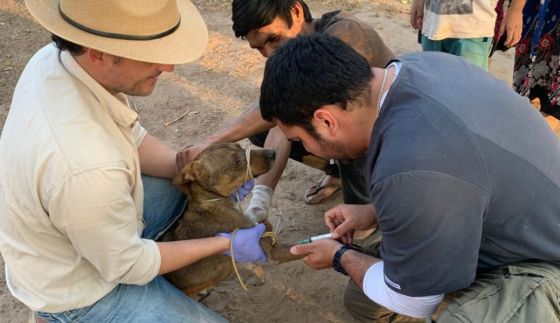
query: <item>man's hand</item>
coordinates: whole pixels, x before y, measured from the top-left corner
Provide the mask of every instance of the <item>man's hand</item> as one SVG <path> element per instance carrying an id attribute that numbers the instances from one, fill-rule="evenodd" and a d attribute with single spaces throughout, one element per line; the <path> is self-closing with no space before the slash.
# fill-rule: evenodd
<path id="1" fill-rule="evenodd" d="M 415 29 L 422 29 L 424 12 L 424 8 L 425 0 L 413 0 L 411 7 L 411 13 L 410 20 L 411 26 Z"/>
<path id="2" fill-rule="evenodd" d="M 187 164 L 193 160 L 205 149 L 211 144 L 208 143 L 203 143 L 188 147 L 187 147 L 182 151 L 177 152 L 176 157 L 176 163 L 177 171 L 180 172 L 184 167 Z"/>
<path id="3" fill-rule="evenodd" d="M 352 243 L 353 234 L 355 230 L 362 230 L 374 228 L 377 224 L 377 220 L 373 205 L 369 204 L 360 205 L 342 204 L 325 212 L 325 222 L 327 226 L 333 234 L 332 239 L 340 239 L 343 243 L 348 244 Z"/>
<path id="4" fill-rule="evenodd" d="M 267 261 L 267 258 L 259 244 L 260 239 L 265 230 L 265 224 L 258 224 L 251 228 L 238 230 L 233 237 L 233 251 L 235 260 L 240 263 L 251 262 L 263 263 Z M 227 239 L 232 240 L 232 233 L 219 233 L 217 236 L 229 238 Z M 229 250 L 225 255 L 230 255 Z"/>
<path id="5" fill-rule="evenodd" d="M 321 269 L 333 267 L 332 266 L 333 259 L 336 252 L 340 247 L 342 245 L 338 241 L 330 239 L 323 239 L 308 244 L 304 244 L 293 246 L 289 251 L 294 255 L 305 255 L 303 261 L 310 267 L 316 269 Z"/>
<path id="6" fill-rule="evenodd" d="M 507 11 L 505 16 L 500 26 L 498 40 L 504 32 L 507 32 L 507 36 L 504 42 L 504 46 L 511 47 L 515 45 L 520 41 L 522 34 L 523 21 L 522 18 L 522 12 L 523 6 L 519 4 L 514 3 Z"/>

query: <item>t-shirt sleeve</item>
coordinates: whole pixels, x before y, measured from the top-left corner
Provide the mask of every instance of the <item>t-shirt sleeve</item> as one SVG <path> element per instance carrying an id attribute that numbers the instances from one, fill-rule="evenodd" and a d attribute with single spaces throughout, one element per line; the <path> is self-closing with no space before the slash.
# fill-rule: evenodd
<path id="1" fill-rule="evenodd" d="M 137 121 L 133 126 L 132 132 L 136 148 L 139 148 L 142 143 L 144 140 L 147 133 L 146 129 Z"/>
<path id="2" fill-rule="evenodd" d="M 381 255 L 384 261 L 384 271 L 386 284 L 399 293 L 409 296 L 423 296 L 448 293 L 469 286 L 475 278 L 482 233 L 483 212 L 487 203 L 486 193 L 480 188 L 453 176 L 433 171 L 411 171 L 390 176 L 373 185 L 371 192 L 383 238 L 381 246 Z"/>
<path id="3" fill-rule="evenodd" d="M 145 284 L 152 280 L 158 274 L 161 263 L 161 259 L 158 246 L 153 240 L 141 239 L 139 233 L 141 229 L 141 220 L 130 192 L 134 178 L 133 174 L 124 168 L 113 166 L 83 171 L 70 177 L 54 195 L 49 204 L 49 212 L 53 225 L 67 237 L 80 257 L 76 259 L 67 259 L 67 261 L 87 261 L 91 263 L 105 280 L 116 283 L 137 284 Z"/>
<path id="4" fill-rule="evenodd" d="M 328 27 L 325 31 L 325 33 L 338 38 L 350 46 L 366 59 L 371 66 L 378 67 L 384 67 L 392 57 L 386 54 L 388 50 L 380 36 L 373 29 L 369 28 L 366 31 L 358 22 L 348 19 L 340 19 Z"/>

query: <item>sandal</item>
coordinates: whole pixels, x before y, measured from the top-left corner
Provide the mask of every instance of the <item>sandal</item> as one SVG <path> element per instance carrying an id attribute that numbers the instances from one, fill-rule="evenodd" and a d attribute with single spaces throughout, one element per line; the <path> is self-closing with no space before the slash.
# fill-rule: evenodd
<path id="1" fill-rule="evenodd" d="M 332 181 L 333 176 L 325 175 L 316 183 L 306 190 L 304 197 L 305 204 L 317 204 L 331 197 L 338 191 L 341 189 L 341 180 L 337 177 L 335 182 L 328 183 L 329 179 Z"/>

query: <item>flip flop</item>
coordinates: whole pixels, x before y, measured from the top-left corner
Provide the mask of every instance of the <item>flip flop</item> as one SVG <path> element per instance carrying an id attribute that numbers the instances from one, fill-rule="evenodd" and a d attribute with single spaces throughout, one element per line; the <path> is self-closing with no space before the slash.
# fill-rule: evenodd
<path id="1" fill-rule="evenodd" d="M 304 197 L 305 204 L 317 204 L 331 197 L 338 191 L 341 189 L 341 183 L 324 183 L 328 175 L 325 175 L 316 183 L 306 190 Z"/>

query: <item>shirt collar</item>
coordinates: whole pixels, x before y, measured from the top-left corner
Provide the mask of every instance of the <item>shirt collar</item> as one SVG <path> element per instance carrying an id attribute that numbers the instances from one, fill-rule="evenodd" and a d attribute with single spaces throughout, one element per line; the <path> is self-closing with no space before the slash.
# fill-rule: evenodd
<path id="1" fill-rule="evenodd" d="M 125 94 L 121 93 L 114 95 L 110 93 L 96 81 L 79 65 L 68 51 L 61 51 L 59 57 L 62 64 L 68 72 L 79 80 L 88 88 L 115 122 L 124 127 L 131 128 L 138 119 L 138 115 L 130 106 L 128 98 Z"/>

